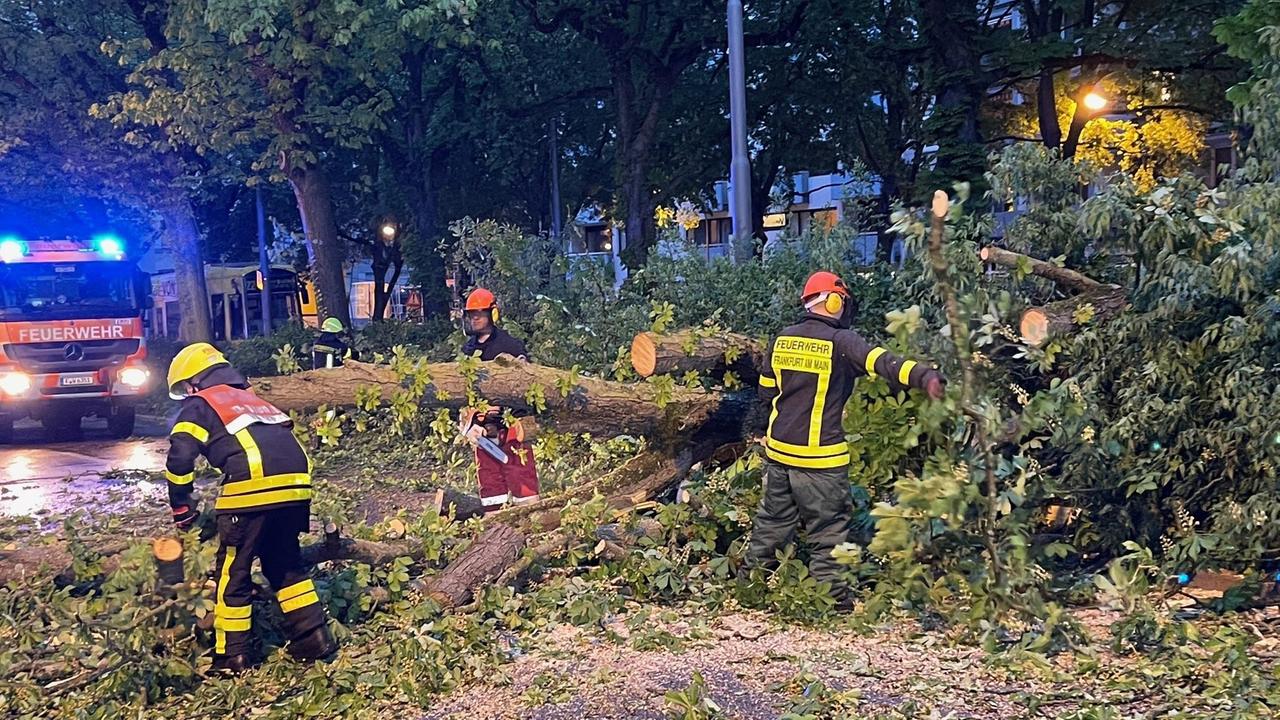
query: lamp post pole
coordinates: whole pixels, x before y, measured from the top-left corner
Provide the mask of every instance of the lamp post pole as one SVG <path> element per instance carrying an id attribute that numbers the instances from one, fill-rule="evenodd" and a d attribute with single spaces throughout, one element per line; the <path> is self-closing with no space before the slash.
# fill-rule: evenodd
<path id="1" fill-rule="evenodd" d="M 727 11 L 732 159 L 730 170 L 730 213 L 732 220 L 732 249 L 735 262 L 743 262 L 749 254 L 751 225 L 750 168 L 747 149 L 745 70 L 743 29 L 743 0 L 728 0 Z"/>
<path id="2" fill-rule="evenodd" d="M 270 335 L 272 331 L 270 266 L 267 249 L 266 235 L 265 212 L 261 186 L 257 185 L 255 189 L 259 259 L 260 271 L 263 286 L 260 292 L 260 298 L 263 336 Z"/>

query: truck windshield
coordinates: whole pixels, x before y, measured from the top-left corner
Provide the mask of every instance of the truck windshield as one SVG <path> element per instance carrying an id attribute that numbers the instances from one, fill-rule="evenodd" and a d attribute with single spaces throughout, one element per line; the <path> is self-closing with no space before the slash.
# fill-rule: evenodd
<path id="1" fill-rule="evenodd" d="M 83 317 L 129 317 L 137 314 L 130 264 L 106 261 L 65 263 L 37 263 L 0 265 L 0 319 L 71 319 Z"/>

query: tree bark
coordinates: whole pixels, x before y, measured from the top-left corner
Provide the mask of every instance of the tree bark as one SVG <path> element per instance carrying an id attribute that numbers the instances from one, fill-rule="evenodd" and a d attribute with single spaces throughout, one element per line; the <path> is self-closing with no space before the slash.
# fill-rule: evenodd
<path id="1" fill-rule="evenodd" d="M 490 403 L 518 411 L 534 411 L 527 396 L 532 388 L 540 388 L 547 409 L 538 418 L 565 432 L 617 435 L 624 434 L 669 437 L 694 430 L 726 411 L 744 413 L 743 400 L 732 395 L 675 387 L 665 399 L 652 384 L 626 384 L 573 375 L 566 371 L 515 360 L 500 360 L 481 364 L 476 374 L 474 387 L 479 396 Z M 310 371 L 279 377 L 254 380 L 258 394 L 284 411 L 306 411 L 322 405 L 345 406 L 353 405 L 356 391 L 363 387 L 378 387 L 385 402 L 403 387 L 401 378 L 388 366 L 349 361 L 340 368 Z M 457 363 L 435 363 L 425 366 L 430 380 L 422 399 L 423 404 L 457 408 L 466 404 L 468 380 Z M 573 384 L 568 396 L 563 396 L 558 388 Z M 732 416 L 723 419 L 733 427 Z"/>
<path id="2" fill-rule="evenodd" d="M 1088 322 L 1093 323 L 1106 321 L 1119 314 L 1128 304 L 1127 294 L 1121 286 L 1101 286 L 1066 299 L 1025 310 L 1022 314 L 1020 322 L 1020 331 L 1023 341 L 1032 346 L 1042 346 L 1049 338 L 1074 332 L 1078 326 L 1075 318 L 1078 312 L 1087 305 L 1092 305 L 1093 313 Z"/>
<path id="3" fill-rule="evenodd" d="M 159 210 L 164 224 L 163 239 L 172 251 L 174 262 L 174 275 L 180 314 L 179 339 L 185 343 L 208 342 L 212 340 L 208 294 L 205 279 L 200 235 L 190 200 L 185 195 L 175 194 Z"/>
<path id="4" fill-rule="evenodd" d="M 345 252 L 338 235 L 328 178 L 321 167 L 315 165 L 306 167 L 286 167 L 287 174 L 297 202 L 305 236 L 314 249 L 315 259 L 312 270 L 316 289 L 319 318 L 336 317 L 347 327 L 351 326 L 343 263 Z"/>
<path id="5" fill-rule="evenodd" d="M 652 217 L 654 202 L 649 192 L 648 172 L 651 148 L 657 133 L 659 117 L 669 95 L 674 78 L 665 76 L 653 77 L 644 94 L 638 96 L 631 55 L 615 53 L 610 62 L 611 83 L 617 110 L 621 187 L 626 209 L 624 260 L 629 267 L 640 268 L 647 260 L 649 251 L 655 240 Z"/>
<path id="6" fill-rule="evenodd" d="M 426 580 L 421 588 L 445 610 L 456 608 L 470 601 L 475 590 L 498 577 L 517 559 L 524 547 L 525 537 L 521 532 L 505 524 L 497 523 L 486 528 L 460 556 L 440 573 Z"/>
<path id="7" fill-rule="evenodd" d="M 1046 68 L 1041 70 L 1037 90 L 1037 118 L 1043 144 L 1050 150 L 1057 150 L 1062 144 L 1062 135 L 1056 105 L 1056 92 L 1054 70 Z"/>
<path id="8" fill-rule="evenodd" d="M 650 332 L 639 333 L 633 339 L 631 347 L 632 366 L 642 378 L 660 374 L 682 374 L 689 371 L 694 371 L 720 381 L 726 371 L 732 371 L 745 385 L 755 385 L 764 356 L 763 346 L 757 340 L 735 333 L 724 333 L 702 337 L 694 330 L 684 330 L 668 335 L 660 335 Z M 735 350 L 741 354 L 732 362 L 727 362 L 725 353 Z"/>

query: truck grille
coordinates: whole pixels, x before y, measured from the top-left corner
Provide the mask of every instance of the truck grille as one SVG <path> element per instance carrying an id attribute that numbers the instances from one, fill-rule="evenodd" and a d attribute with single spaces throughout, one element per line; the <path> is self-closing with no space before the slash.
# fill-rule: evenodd
<path id="1" fill-rule="evenodd" d="M 94 371 L 123 364 L 126 358 L 139 350 L 140 340 L 134 339 L 95 340 L 17 344 L 6 344 L 3 348 L 4 354 L 17 362 L 24 371 L 35 374 Z"/>

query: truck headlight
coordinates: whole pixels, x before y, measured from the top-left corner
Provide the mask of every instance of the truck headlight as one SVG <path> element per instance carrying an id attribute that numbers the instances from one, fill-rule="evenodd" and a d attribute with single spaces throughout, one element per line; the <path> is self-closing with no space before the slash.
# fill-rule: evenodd
<path id="1" fill-rule="evenodd" d="M 32 387 L 32 382 L 30 376 L 23 372 L 17 371 L 6 372 L 0 373 L 0 392 L 12 396 L 21 396 L 26 394 Z"/>
<path id="2" fill-rule="evenodd" d="M 149 375 L 148 371 L 142 368 L 136 367 L 126 367 L 119 372 L 118 379 L 120 383 L 133 388 L 139 388 L 147 382 Z"/>

